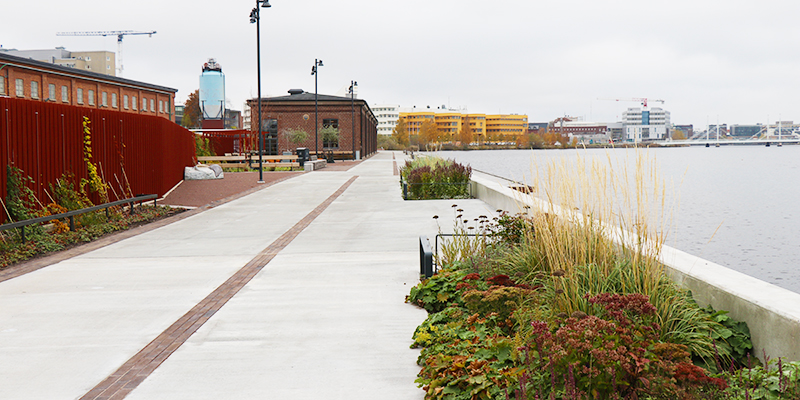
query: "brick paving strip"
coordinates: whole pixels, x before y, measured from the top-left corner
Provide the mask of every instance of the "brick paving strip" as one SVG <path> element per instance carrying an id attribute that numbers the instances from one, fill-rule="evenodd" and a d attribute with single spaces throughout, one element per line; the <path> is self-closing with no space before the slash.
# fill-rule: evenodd
<path id="1" fill-rule="evenodd" d="M 397 176 L 398 174 L 399 176 L 399 170 L 397 164 L 397 162 L 395 158 L 395 154 L 393 153 L 392 152 L 393 166 L 393 175 Z"/>
<path id="2" fill-rule="evenodd" d="M 83 396 L 80 400 L 114 400 L 123 399 L 143 381 L 164 361 L 221 308 L 283 249 L 335 200 L 359 177 L 354 175 L 334 193 L 282 235 L 199 303 L 125 363 L 117 370 Z"/>
<path id="3" fill-rule="evenodd" d="M 130 229 L 116 232 L 87 243 L 49 255 L 22 262 L 0 270 L 0 282 L 15 278 L 73 257 L 78 256 L 126 239 L 155 229 L 186 218 L 250 194 L 291 178 L 294 176 L 286 176 L 244 191 L 193 209 L 156 221 Z"/>

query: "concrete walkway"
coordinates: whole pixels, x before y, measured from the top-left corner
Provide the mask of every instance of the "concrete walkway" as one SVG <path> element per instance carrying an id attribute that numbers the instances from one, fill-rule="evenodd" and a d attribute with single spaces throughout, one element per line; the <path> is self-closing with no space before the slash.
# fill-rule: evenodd
<path id="1" fill-rule="evenodd" d="M 408 348 L 414 329 L 426 316 L 424 311 L 402 301 L 419 278 L 418 235 L 434 236 L 439 229 L 434 214 L 446 232 L 453 225 L 454 203 L 476 218 L 491 208 L 479 200 L 402 201 L 398 177 L 393 174 L 394 156 L 401 165 L 402 153 L 382 152 L 349 170 L 307 173 L 166 226 L 4 282 L 0 282 L 0 399 L 279 399 L 422 399 L 424 393 L 413 383 L 419 368 L 415 363 L 418 352 Z"/>

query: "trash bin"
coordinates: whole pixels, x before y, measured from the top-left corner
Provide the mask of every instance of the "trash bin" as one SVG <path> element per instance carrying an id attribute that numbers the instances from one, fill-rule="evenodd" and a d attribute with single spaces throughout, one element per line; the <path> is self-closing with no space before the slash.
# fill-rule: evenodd
<path id="1" fill-rule="evenodd" d="M 298 161 L 301 168 L 304 167 L 304 162 L 309 160 L 310 158 L 309 148 L 302 148 L 302 147 L 296 149 L 296 154 L 298 157 Z"/>

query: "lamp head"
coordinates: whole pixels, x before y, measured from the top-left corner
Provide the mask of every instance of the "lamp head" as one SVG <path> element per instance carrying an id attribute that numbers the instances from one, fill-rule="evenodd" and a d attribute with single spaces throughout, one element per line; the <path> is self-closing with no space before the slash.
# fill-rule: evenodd
<path id="1" fill-rule="evenodd" d="M 262 6 L 262 8 L 270 8 L 271 6 L 268 0 L 263 0 L 262 2 L 261 0 Z"/>
<path id="2" fill-rule="evenodd" d="M 321 59 L 319 61 L 318 59 L 318 64 L 316 65 L 320 66 L 323 66 L 323 63 Z"/>

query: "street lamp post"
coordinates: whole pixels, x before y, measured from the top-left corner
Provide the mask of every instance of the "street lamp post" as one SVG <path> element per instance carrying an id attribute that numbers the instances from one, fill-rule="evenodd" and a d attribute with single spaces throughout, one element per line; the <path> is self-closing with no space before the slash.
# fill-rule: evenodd
<path id="1" fill-rule="evenodd" d="M 260 51 L 260 8 L 270 8 L 269 0 L 256 0 L 256 7 L 253 8 L 250 14 L 250 23 L 256 23 L 257 31 L 257 86 L 258 84 L 257 93 L 258 97 L 257 101 L 258 121 L 259 161 L 259 178 L 258 183 L 264 183 L 263 176 L 263 140 L 262 123 L 261 92 L 261 74 Z"/>
<path id="2" fill-rule="evenodd" d="M 318 79 L 318 67 L 324 66 L 322 60 L 315 59 L 314 65 L 311 73 L 315 78 L 315 154 L 318 158 L 318 97 L 318 87 L 317 83 Z"/>
<path id="3" fill-rule="evenodd" d="M 357 86 L 357 82 L 351 80 L 351 84 L 349 88 L 349 92 L 351 97 L 351 110 L 352 114 L 351 119 L 352 123 L 351 136 L 352 149 L 354 160 L 356 159 L 355 148 L 355 130 L 354 107 L 354 91 Z"/>

